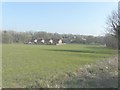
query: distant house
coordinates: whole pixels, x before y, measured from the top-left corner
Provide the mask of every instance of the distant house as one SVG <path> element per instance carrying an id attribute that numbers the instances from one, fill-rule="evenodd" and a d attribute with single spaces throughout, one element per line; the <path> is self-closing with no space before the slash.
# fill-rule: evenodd
<path id="1" fill-rule="evenodd" d="M 45 42 L 45 44 L 52 45 L 62 44 L 62 39 L 46 39 Z"/>
<path id="2" fill-rule="evenodd" d="M 50 39 L 49 42 L 51 44 L 53 44 L 53 39 Z"/>
<path id="3" fill-rule="evenodd" d="M 28 44 L 32 44 L 32 43 L 36 44 L 40 44 L 53 45 L 59 45 L 63 44 L 63 43 L 62 39 L 45 39 L 41 38 L 43 39 L 40 38 L 38 39 L 33 39 L 33 41 L 25 42 L 23 43 Z"/>
<path id="4" fill-rule="evenodd" d="M 41 38 L 37 39 L 37 44 L 44 44 L 45 42 L 45 40 L 43 39 L 39 39 Z"/>
<path id="5" fill-rule="evenodd" d="M 28 44 L 32 44 L 31 40 L 30 42 L 29 40 Z"/>
<path id="6" fill-rule="evenodd" d="M 63 40 L 62 42 L 62 39 L 53 39 L 53 44 L 55 45 L 62 44 Z"/>
<path id="7" fill-rule="evenodd" d="M 62 44 L 63 40 L 62 42 L 62 39 L 59 39 L 58 42 L 58 44 Z"/>
<path id="8" fill-rule="evenodd" d="M 42 38 L 41 43 L 45 43 L 45 40 L 43 39 Z"/>
<path id="9" fill-rule="evenodd" d="M 32 42 L 30 41 L 25 41 L 24 44 L 32 44 Z"/>
<path id="10" fill-rule="evenodd" d="M 36 45 L 38 40 L 36 39 L 35 39 L 34 42 Z"/>
<path id="11" fill-rule="evenodd" d="M 62 45 L 63 43 L 62 39 L 58 39 L 58 43 L 57 41 L 56 45 Z"/>

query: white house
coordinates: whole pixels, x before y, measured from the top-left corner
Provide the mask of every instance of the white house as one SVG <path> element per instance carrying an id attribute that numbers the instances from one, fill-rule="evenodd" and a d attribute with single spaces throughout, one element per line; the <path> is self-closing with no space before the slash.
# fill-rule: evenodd
<path id="1" fill-rule="evenodd" d="M 37 39 L 36 40 L 35 38 L 34 43 L 37 43 Z"/>
<path id="2" fill-rule="evenodd" d="M 62 39 L 59 39 L 58 42 L 58 44 L 62 44 Z"/>
<path id="3" fill-rule="evenodd" d="M 50 44 L 53 44 L 53 40 L 51 39 L 49 40 Z"/>
<path id="4" fill-rule="evenodd" d="M 42 38 L 41 43 L 45 43 L 45 40 L 43 39 Z"/>
<path id="5" fill-rule="evenodd" d="M 31 40 L 30 42 L 29 40 L 28 44 L 32 44 Z"/>
<path id="6" fill-rule="evenodd" d="M 62 39 L 59 39 L 56 44 L 57 45 L 63 45 L 63 43 Z"/>

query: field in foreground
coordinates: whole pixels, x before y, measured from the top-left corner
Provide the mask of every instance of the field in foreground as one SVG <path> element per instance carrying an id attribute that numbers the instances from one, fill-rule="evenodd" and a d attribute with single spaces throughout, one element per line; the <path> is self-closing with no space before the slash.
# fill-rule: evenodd
<path id="1" fill-rule="evenodd" d="M 102 60 L 106 57 L 109 57 L 117 53 L 115 50 L 111 49 L 96 45 L 61 45 L 57 46 L 53 45 L 32 45 L 14 44 L 4 44 L 2 47 L 2 56 L 3 78 L 2 76 L 3 82 L 3 87 L 26 87 L 32 85 L 37 82 L 41 82 L 41 86 L 44 86 L 45 81 L 52 81 L 51 79 L 58 77 L 60 78 L 58 79 L 62 79 L 66 73 L 74 72 L 78 70 L 83 65 L 96 62 L 98 60 Z"/>

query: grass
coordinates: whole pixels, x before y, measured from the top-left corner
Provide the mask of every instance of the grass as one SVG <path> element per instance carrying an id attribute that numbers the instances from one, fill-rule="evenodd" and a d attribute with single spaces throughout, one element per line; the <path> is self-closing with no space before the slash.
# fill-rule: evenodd
<path id="1" fill-rule="evenodd" d="M 2 49 L 2 64 L 3 72 L 2 71 L 3 76 L 2 79 L 3 87 L 25 87 L 34 83 L 35 81 L 39 79 L 45 81 L 43 80 L 51 79 L 51 77 L 56 76 L 61 76 L 65 74 L 65 73 L 77 71 L 76 70 L 83 65 L 90 63 L 93 63 L 98 60 L 101 60 L 106 57 L 110 57 L 112 55 L 116 54 L 116 50 L 115 50 L 108 48 L 103 47 L 96 45 L 80 45 L 74 44 L 70 45 L 70 44 L 56 46 L 54 45 L 34 45 L 16 44 L 3 44 Z"/>

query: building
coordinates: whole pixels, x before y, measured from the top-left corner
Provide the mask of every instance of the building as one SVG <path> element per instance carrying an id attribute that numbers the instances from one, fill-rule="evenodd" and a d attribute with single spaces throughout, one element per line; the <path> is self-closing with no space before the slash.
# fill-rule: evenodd
<path id="1" fill-rule="evenodd" d="M 25 44 L 32 44 L 32 42 L 35 44 L 39 44 L 48 45 L 59 45 L 63 44 L 63 43 L 62 39 L 45 39 L 41 38 L 43 39 L 40 38 L 39 39 L 35 39 L 32 41 L 30 42 L 25 42 Z"/>
<path id="2" fill-rule="evenodd" d="M 50 39 L 49 42 L 51 44 L 53 44 L 53 39 Z"/>
<path id="3" fill-rule="evenodd" d="M 35 39 L 34 42 L 36 45 L 38 40 L 36 39 Z"/>

